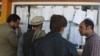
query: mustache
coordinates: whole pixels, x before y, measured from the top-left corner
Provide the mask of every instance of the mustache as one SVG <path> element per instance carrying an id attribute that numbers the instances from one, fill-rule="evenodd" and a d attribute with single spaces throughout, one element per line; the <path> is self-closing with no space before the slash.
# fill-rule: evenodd
<path id="1" fill-rule="evenodd" d="M 16 30 L 16 29 L 13 25 L 12 29 Z"/>

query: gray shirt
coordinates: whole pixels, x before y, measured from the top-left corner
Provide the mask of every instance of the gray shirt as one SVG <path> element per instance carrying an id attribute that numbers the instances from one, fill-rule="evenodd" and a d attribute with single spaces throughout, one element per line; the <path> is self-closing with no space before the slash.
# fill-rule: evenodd
<path id="1" fill-rule="evenodd" d="M 95 33 L 93 32 L 87 39 L 86 37 L 86 41 L 83 51 L 83 56 L 100 56 L 100 36 L 99 36 Z"/>

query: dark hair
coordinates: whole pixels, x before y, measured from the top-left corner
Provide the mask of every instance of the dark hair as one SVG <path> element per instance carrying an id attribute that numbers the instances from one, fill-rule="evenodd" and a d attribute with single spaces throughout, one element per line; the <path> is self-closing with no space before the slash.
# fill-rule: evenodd
<path id="1" fill-rule="evenodd" d="M 16 22 L 19 18 L 20 21 L 20 17 L 16 14 L 12 14 L 8 16 L 7 21 L 8 23 L 12 21 Z"/>
<path id="2" fill-rule="evenodd" d="M 28 30 L 32 30 L 32 25 L 28 24 Z"/>
<path id="3" fill-rule="evenodd" d="M 87 18 L 82 22 L 85 22 L 86 27 L 91 26 L 92 30 L 94 29 L 94 25 L 93 21 L 88 18 Z"/>
<path id="4" fill-rule="evenodd" d="M 50 27 L 51 31 L 55 32 L 59 32 L 62 27 L 66 27 L 67 25 L 67 21 L 65 17 L 60 15 L 52 15 L 50 21 Z"/>
<path id="5" fill-rule="evenodd" d="M 38 24 L 40 25 L 32 25 L 32 27 L 37 27 L 42 24 Z"/>

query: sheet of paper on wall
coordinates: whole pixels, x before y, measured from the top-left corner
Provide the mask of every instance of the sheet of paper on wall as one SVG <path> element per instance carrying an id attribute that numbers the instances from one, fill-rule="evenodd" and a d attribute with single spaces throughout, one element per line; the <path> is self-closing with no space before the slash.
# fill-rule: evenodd
<path id="1" fill-rule="evenodd" d="M 68 23 L 64 30 L 63 35 L 62 33 L 63 38 L 68 39 L 69 30 L 70 26 L 70 24 Z"/>
<path id="2" fill-rule="evenodd" d="M 72 21 L 75 11 L 75 10 L 73 6 L 68 6 L 64 8 L 64 18 L 65 16 L 68 21 Z"/>
<path id="3" fill-rule="evenodd" d="M 37 16 L 43 16 L 43 8 L 39 7 L 37 9 Z"/>
<path id="4" fill-rule="evenodd" d="M 18 14 L 20 16 L 21 20 L 22 25 L 21 23 L 20 25 L 22 33 L 25 33 L 27 31 L 28 21 L 28 16 L 27 18 L 28 11 L 28 7 L 26 6 L 20 7 L 22 6 L 18 6 L 16 9 L 16 14 Z"/>
<path id="5" fill-rule="evenodd" d="M 28 24 L 24 23 L 25 24 L 20 25 L 22 33 L 28 32 L 27 31 L 28 27 L 27 29 L 28 25 Z"/>
<path id="6" fill-rule="evenodd" d="M 16 11 L 16 13 L 19 17 L 20 15 L 21 21 L 19 22 L 24 23 L 22 21 L 23 15 L 24 14 L 19 12 L 22 12 L 22 7 L 21 6 L 17 6 Z"/>
<path id="7" fill-rule="evenodd" d="M 54 6 L 52 9 L 53 14 L 62 15 L 63 15 L 63 6 Z"/>
<path id="8" fill-rule="evenodd" d="M 73 43 L 73 44 L 77 44 L 80 45 L 81 43 L 82 37 L 79 32 L 78 29 L 79 31 L 79 26 L 78 26 L 74 24 L 72 24 L 70 28 L 69 39 L 69 41 Z M 79 47 L 78 46 L 78 48 L 79 48 Z"/>
<path id="9" fill-rule="evenodd" d="M 28 23 L 28 6 L 27 6 L 23 8 L 23 23 L 29 24 Z"/>
<path id="10" fill-rule="evenodd" d="M 45 19 L 46 20 L 50 20 L 50 18 L 52 15 L 52 6 L 45 6 L 43 9 L 43 16 Z"/>
<path id="11" fill-rule="evenodd" d="M 90 18 L 94 23 L 95 26 L 97 22 L 97 12 L 99 11 L 95 10 L 89 10 L 88 8 L 86 18 Z"/>
<path id="12" fill-rule="evenodd" d="M 21 18 L 21 23 L 28 23 L 28 16 L 27 18 L 28 12 L 28 6 L 18 6 L 16 10 L 16 14 L 18 14 Z M 21 12 L 22 12 L 22 13 L 21 14 Z"/>
<path id="13" fill-rule="evenodd" d="M 85 41 L 86 37 L 87 36 L 82 36 L 82 38 L 81 45 L 85 45 L 86 39 Z"/>
<path id="14" fill-rule="evenodd" d="M 45 30 L 46 33 L 50 32 L 50 22 L 49 21 L 45 21 L 43 24 L 43 25 L 42 29 Z"/>
<path id="15" fill-rule="evenodd" d="M 31 7 L 30 12 L 30 21 L 36 16 L 43 16 L 43 8 L 35 8 Z"/>
<path id="16" fill-rule="evenodd" d="M 36 8 L 31 7 L 30 10 L 31 14 L 30 12 L 30 18 L 29 23 L 32 19 L 33 18 L 36 16 L 34 12 L 36 9 Z"/>
<path id="17" fill-rule="evenodd" d="M 85 18 L 86 12 L 81 10 L 77 10 L 74 17 L 73 22 L 77 24 L 80 24 Z"/>

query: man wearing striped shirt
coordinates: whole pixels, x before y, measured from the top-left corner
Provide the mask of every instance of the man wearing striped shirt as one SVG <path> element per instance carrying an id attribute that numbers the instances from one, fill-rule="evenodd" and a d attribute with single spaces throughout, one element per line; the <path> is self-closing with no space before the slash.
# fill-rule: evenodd
<path id="1" fill-rule="evenodd" d="M 86 18 L 86 19 L 82 21 L 79 27 L 79 31 L 82 36 L 86 36 L 86 43 L 85 43 L 82 56 L 100 56 L 100 36 L 99 36 L 93 31 L 94 27 L 94 25 L 92 21 L 88 18 Z"/>

